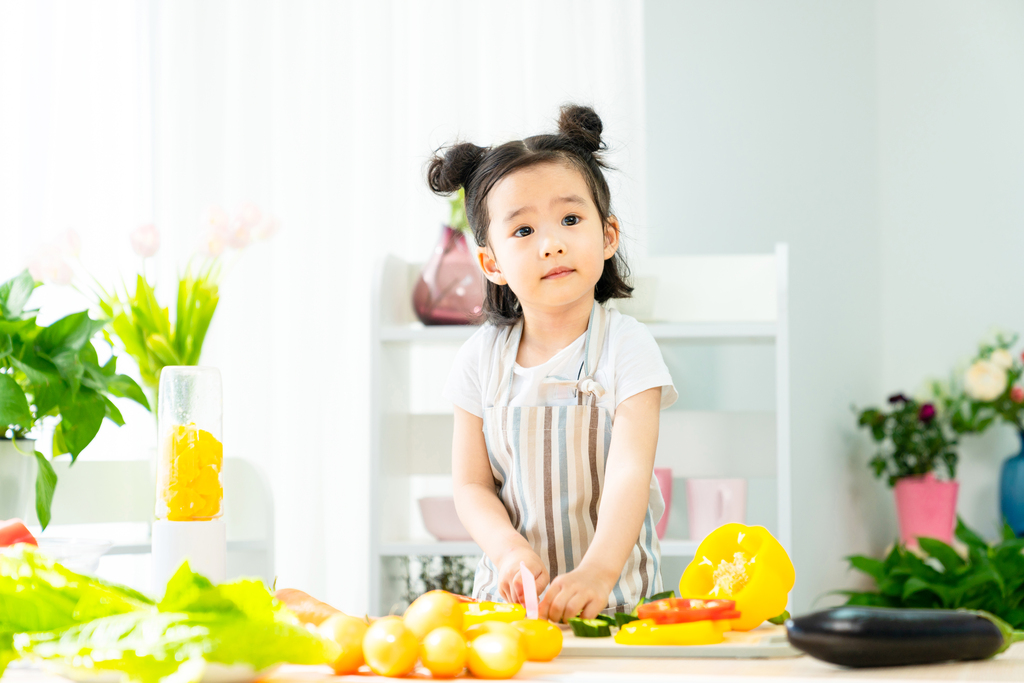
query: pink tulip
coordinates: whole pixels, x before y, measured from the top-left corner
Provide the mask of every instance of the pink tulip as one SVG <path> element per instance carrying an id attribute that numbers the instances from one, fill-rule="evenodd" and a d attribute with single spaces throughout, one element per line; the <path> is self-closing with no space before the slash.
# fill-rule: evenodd
<path id="1" fill-rule="evenodd" d="M 268 216 L 257 225 L 253 230 L 252 236 L 255 240 L 260 241 L 268 239 L 276 234 L 280 229 L 280 222 L 275 218 Z"/>
<path id="2" fill-rule="evenodd" d="M 227 235 L 227 242 L 233 249 L 242 249 L 249 245 L 251 240 L 250 235 L 250 226 L 240 218 L 237 218 L 231 222 Z"/>
<path id="3" fill-rule="evenodd" d="M 74 258 L 78 257 L 81 251 L 81 241 L 79 236 L 74 229 L 68 229 L 58 243 L 60 251 Z"/>
<path id="4" fill-rule="evenodd" d="M 1015 403 L 1024 403 L 1024 387 L 1018 386 L 1014 386 L 1010 392 L 1010 396 L 1011 400 Z"/>
<path id="5" fill-rule="evenodd" d="M 254 203 L 245 203 L 240 209 L 238 215 L 238 221 L 251 230 L 263 220 L 263 213 Z"/>
<path id="6" fill-rule="evenodd" d="M 29 265 L 29 271 L 33 278 L 39 281 L 60 285 L 66 285 L 70 284 L 73 274 L 71 269 L 54 245 L 48 245 L 39 252 Z"/>
<path id="7" fill-rule="evenodd" d="M 208 256 L 215 258 L 219 256 L 224 252 L 226 245 L 226 241 L 224 235 L 219 231 L 211 230 L 207 232 L 204 241 L 203 252 Z"/>
<path id="8" fill-rule="evenodd" d="M 160 237 L 159 232 L 151 222 L 140 226 L 133 230 L 130 236 L 131 245 L 135 253 L 143 258 L 148 258 L 154 256 L 160 248 Z"/>
<path id="9" fill-rule="evenodd" d="M 207 231 L 217 233 L 226 238 L 229 231 L 229 217 L 223 209 L 217 206 L 210 206 L 204 213 L 202 219 L 203 228 Z"/>

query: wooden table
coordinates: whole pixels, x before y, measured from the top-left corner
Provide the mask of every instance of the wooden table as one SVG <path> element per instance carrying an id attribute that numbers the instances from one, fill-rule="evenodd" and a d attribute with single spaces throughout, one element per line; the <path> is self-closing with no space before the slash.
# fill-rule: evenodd
<path id="1" fill-rule="evenodd" d="M 766 660 L 557 658 L 549 663 L 527 662 L 514 680 L 615 683 L 677 680 L 692 683 L 752 683 L 750 679 L 798 680 L 802 683 L 849 681 L 969 681 L 985 682 L 1024 681 L 1024 643 L 1018 643 L 1002 654 L 991 660 L 923 666 L 871 669 L 842 669 L 805 656 L 794 658 Z M 284 666 L 260 683 L 341 683 L 346 680 L 366 683 L 375 677 L 368 675 L 337 677 L 326 667 Z M 40 671 L 12 668 L 3 677 L 3 683 L 64 683 L 64 679 L 48 675 Z M 430 678 L 425 675 L 417 675 L 413 678 Z"/>

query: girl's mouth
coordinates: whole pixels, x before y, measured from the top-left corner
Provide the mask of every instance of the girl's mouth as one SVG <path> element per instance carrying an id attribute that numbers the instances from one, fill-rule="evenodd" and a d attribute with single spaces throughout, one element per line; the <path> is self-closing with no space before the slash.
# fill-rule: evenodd
<path id="1" fill-rule="evenodd" d="M 556 279 L 565 276 L 576 271 L 566 267 L 556 267 L 549 271 L 545 275 L 542 279 Z"/>

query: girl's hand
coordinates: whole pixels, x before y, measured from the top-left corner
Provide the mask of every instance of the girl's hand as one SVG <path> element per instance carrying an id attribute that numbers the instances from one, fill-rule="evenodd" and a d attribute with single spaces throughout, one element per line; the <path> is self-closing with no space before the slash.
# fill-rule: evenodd
<path id="1" fill-rule="evenodd" d="M 510 603 L 524 604 L 524 600 L 520 572 L 520 562 L 524 563 L 534 576 L 538 595 L 547 587 L 549 580 L 549 575 L 540 558 L 533 550 L 527 547 L 519 547 L 506 553 L 497 568 L 499 576 L 499 589 L 504 600 Z"/>
<path id="2" fill-rule="evenodd" d="M 583 618 L 592 619 L 603 609 L 607 607 L 608 599 L 618 577 L 609 579 L 604 572 L 581 565 L 577 569 L 559 576 L 554 579 L 539 606 L 539 616 L 542 620 L 546 618 L 557 623 L 579 615 Z"/>

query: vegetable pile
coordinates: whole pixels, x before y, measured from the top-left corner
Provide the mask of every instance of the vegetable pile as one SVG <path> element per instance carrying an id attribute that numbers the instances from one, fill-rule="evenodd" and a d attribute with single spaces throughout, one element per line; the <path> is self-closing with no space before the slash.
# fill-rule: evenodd
<path id="1" fill-rule="evenodd" d="M 174 673 L 182 681 L 199 681 L 208 663 L 247 665 L 258 672 L 277 663 L 320 664 L 334 660 L 339 646 L 300 625 L 296 617 L 273 598 L 260 581 L 241 580 L 215 585 L 183 564 L 169 582 L 163 599 L 157 603 L 137 591 L 70 571 L 27 544 L 17 544 L 0 552 L 0 673 L 14 659 L 40 660 L 100 672 L 123 672 L 131 681 L 154 683 Z"/>
<path id="2" fill-rule="evenodd" d="M 853 568 L 870 576 L 876 583 L 875 591 L 837 591 L 848 597 L 848 605 L 887 607 L 956 609 L 963 608 L 986 611 L 1009 623 L 1013 628 L 1024 629 L 1024 538 L 1016 538 L 1012 529 L 1005 524 L 1001 541 L 990 545 L 958 519 L 955 535 L 967 548 L 966 556 L 961 556 L 955 549 L 939 540 L 919 537 L 920 552 L 897 544 L 884 560 L 863 556 L 854 556 L 847 558 Z"/>
<path id="3" fill-rule="evenodd" d="M 341 613 L 300 591 L 285 589 L 277 593 L 278 598 L 317 629 L 320 634 L 335 641 L 342 651 L 330 664 L 338 675 L 358 673 L 365 664 L 376 675 L 399 677 L 412 673 L 419 662 L 435 678 L 449 678 L 460 675 L 466 668 L 477 678 L 504 679 L 513 677 L 526 661 L 549 661 L 561 653 L 563 637 L 560 628 L 547 620 L 525 618 L 525 608 L 520 605 L 476 601 L 441 590 L 433 590 L 417 598 L 401 617 L 390 616 L 370 621 Z"/>

